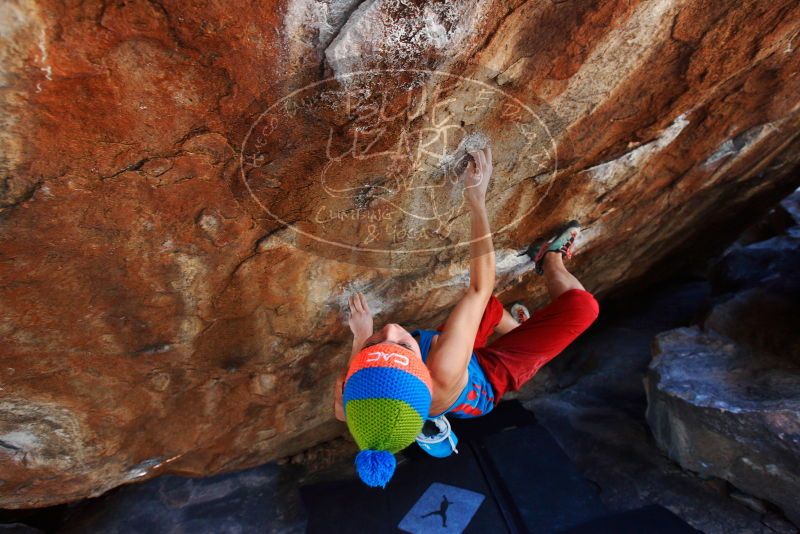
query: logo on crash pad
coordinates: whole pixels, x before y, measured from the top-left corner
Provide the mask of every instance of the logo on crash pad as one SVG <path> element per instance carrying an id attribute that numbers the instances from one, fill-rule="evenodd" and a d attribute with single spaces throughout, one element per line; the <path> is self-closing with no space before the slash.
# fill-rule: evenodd
<path id="1" fill-rule="evenodd" d="M 486 496 L 473 491 L 441 483 L 432 483 L 425 492 L 409 511 L 398 525 L 399 529 L 413 534 L 434 532 L 449 533 L 459 533 L 463 532 L 477 511 Z"/>

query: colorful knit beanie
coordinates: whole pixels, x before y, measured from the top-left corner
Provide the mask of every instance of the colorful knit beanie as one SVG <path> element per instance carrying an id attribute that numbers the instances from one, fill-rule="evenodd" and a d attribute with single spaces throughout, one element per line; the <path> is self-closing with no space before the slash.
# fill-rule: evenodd
<path id="1" fill-rule="evenodd" d="M 394 454 L 414 442 L 428 416 L 432 397 L 432 383 L 428 369 L 420 357 L 413 351 L 392 343 L 380 343 L 363 349 L 353 358 L 345 379 L 343 395 L 343 404 L 347 425 L 361 451 L 355 458 L 356 470 L 364 483 L 373 487 L 385 487 L 393 475 L 396 465 Z"/>

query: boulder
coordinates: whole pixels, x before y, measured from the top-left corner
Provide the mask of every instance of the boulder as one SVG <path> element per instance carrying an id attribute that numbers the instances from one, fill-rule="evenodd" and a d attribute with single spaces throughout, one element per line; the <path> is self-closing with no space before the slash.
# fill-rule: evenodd
<path id="1" fill-rule="evenodd" d="M 306 532 L 306 520 L 299 497 L 294 491 L 287 491 L 286 482 L 295 483 L 289 470 L 270 464 L 237 472 L 202 478 L 192 478 L 167 475 L 144 483 L 120 488 L 77 508 L 57 530 L 66 534 L 81 534 L 91 532 L 115 532 L 121 534 L 148 532 L 191 532 L 201 534 L 210 534 L 222 532 L 279 532 L 289 534 Z"/>
<path id="2" fill-rule="evenodd" d="M 744 492 L 766 500 L 780 507 L 789 519 L 800 526 L 800 420 L 800 314 L 797 309 L 800 287 L 796 280 L 784 278 L 765 285 L 741 292 L 713 309 L 702 329 L 697 326 L 673 330 L 659 334 L 654 341 L 653 356 L 645 382 L 648 401 L 647 420 L 657 442 L 664 451 L 684 468 L 709 476 L 723 478 Z"/>
<path id="3" fill-rule="evenodd" d="M 64 3 L 50 0 L 11 0 L 0 3 L 0 122 L 0 507 L 36 507 L 71 501 L 160 474 L 211 475 L 261 464 L 347 433 L 333 415 L 332 383 L 349 356 L 346 299 L 353 290 L 365 292 L 380 324 L 391 321 L 411 327 L 437 325 L 466 288 L 469 227 L 462 186 L 452 172 L 468 135 L 489 137 L 496 168 L 487 200 L 498 261 L 498 292 L 505 302 L 522 297 L 532 308 L 545 300 L 542 282 L 517 254 L 534 238 L 575 217 L 586 229 L 571 268 L 598 296 L 643 274 L 682 244 L 706 237 L 709 229 L 736 227 L 800 183 L 800 54 L 795 53 L 800 7 L 795 0 L 717 4 L 697 0 L 541 2 L 289 0 L 211 3 L 149 1 Z"/>

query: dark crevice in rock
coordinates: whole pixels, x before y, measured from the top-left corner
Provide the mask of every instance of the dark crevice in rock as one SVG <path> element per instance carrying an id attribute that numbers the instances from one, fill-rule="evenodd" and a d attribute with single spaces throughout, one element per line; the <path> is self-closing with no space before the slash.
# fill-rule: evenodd
<path id="1" fill-rule="evenodd" d="M 19 191 L 13 193 L 11 182 L 14 178 L 10 176 L 5 176 L 0 184 L 0 212 L 4 211 L 9 208 L 14 208 L 31 199 L 44 183 L 44 179 L 40 179 L 29 183 Z"/>
<path id="2" fill-rule="evenodd" d="M 208 154 L 204 152 L 181 149 L 151 155 L 138 160 L 108 175 L 100 176 L 99 180 L 104 181 L 110 180 L 127 172 L 133 172 L 140 171 L 147 163 L 161 159 L 173 159 L 186 154 Z M 216 162 L 221 169 L 232 159 L 235 157 L 235 152 L 229 140 L 225 135 L 211 130 L 205 126 L 201 126 L 191 130 L 179 138 L 174 142 L 174 146 L 185 146 L 188 142 L 197 137 L 207 134 L 215 134 L 225 139 L 226 145 L 232 154 L 225 159 Z M 193 178 L 190 177 L 172 183 L 177 183 Z"/>
<path id="3" fill-rule="evenodd" d="M 103 181 L 112 179 L 126 172 L 132 171 L 136 171 L 140 170 L 145 163 L 154 159 L 160 158 L 166 156 L 153 156 L 141 159 L 109 175 L 99 177 L 101 181 Z"/>
<path id="4" fill-rule="evenodd" d="M 174 146 L 183 146 L 186 142 L 195 137 L 208 133 L 216 133 L 225 137 L 225 136 L 216 132 L 212 132 L 207 126 L 203 125 L 204 126 L 199 126 L 190 130 L 174 142 Z"/>
<path id="5" fill-rule="evenodd" d="M 8 450 L 14 453 L 22 452 L 22 449 L 16 446 L 1 440 L 0 441 L 0 448 L 3 448 Z"/>

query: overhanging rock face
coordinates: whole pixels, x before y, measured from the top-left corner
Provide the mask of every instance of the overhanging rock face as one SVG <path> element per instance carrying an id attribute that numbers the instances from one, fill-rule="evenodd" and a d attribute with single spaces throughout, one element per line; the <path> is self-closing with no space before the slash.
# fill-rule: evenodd
<path id="1" fill-rule="evenodd" d="M 526 292 L 530 305 L 543 301 L 541 283 L 515 255 L 533 238 L 574 217 L 586 226 L 581 251 L 571 266 L 587 287 L 600 294 L 641 274 L 682 243 L 764 199 L 777 198 L 796 184 L 800 150 L 800 56 L 797 52 L 800 8 L 793 0 L 711 6 L 698 0 L 546 2 L 434 2 L 415 6 L 380 0 L 197 4 L 189 2 L 63 3 L 14 0 L 0 5 L 2 98 L 0 217 L 0 507 L 42 506 L 95 495 L 117 485 L 163 472 L 206 474 L 255 465 L 302 449 L 345 431 L 333 417 L 331 386 L 348 353 L 348 332 L 342 311 L 350 290 L 364 291 L 381 321 L 425 326 L 441 318 L 461 293 L 466 279 L 468 218 L 457 179 L 448 171 L 463 137 L 478 130 L 490 136 L 496 166 L 488 203 L 498 256 L 499 288 Z"/>

